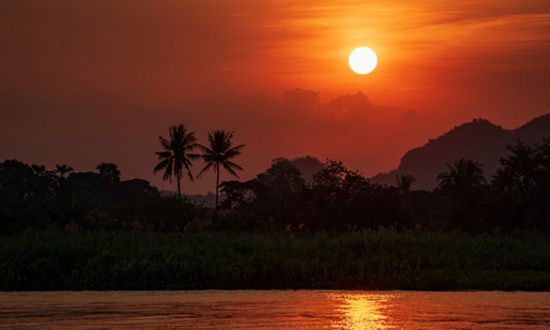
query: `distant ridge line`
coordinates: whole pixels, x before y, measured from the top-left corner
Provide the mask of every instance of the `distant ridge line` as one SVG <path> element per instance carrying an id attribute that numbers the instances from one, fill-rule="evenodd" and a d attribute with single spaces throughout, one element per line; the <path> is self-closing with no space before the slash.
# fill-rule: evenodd
<path id="1" fill-rule="evenodd" d="M 432 190 L 437 186 L 436 176 L 447 168 L 445 164 L 451 163 L 461 158 L 471 159 L 484 165 L 484 171 L 486 179 L 490 180 L 500 165 L 499 159 L 506 156 L 508 152 L 507 146 L 516 144 L 519 139 L 528 144 L 541 142 L 544 137 L 550 138 L 550 113 L 535 118 L 515 129 L 504 129 L 499 125 L 494 124 L 487 119 L 477 118 L 457 126 L 435 139 L 429 139 L 427 143 L 422 146 L 412 149 L 405 153 L 400 162 L 398 168 L 386 173 L 380 173 L 370 178 L 370 182 L 383 185 L 394 186 L 398 175 L 411 175 L 417 180 L 413 183 L 412 190 Z"/>

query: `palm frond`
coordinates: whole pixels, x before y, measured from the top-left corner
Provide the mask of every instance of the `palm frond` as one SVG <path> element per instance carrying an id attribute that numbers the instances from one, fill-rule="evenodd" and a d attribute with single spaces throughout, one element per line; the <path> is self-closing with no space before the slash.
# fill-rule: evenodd
<path id="1" fill-rule="evenodd" d="M 236 173 L 232 167 L 233 166 L 230 166 L 225 162 L 220 164 L 230 173 L 234 176 L 238 178 L 239 178 L 238 174 Z M 234 163 L 233 165 L 235 165 Z"/>
<path id="2" fill-rule="evenodd" d="M 240 149 L 243 149 L 241 148 L 245 146 L 243 145 L 240 146 L 240 148 L 235 148 L 233 148 L 225 152 L 225 155 L 227 159 L 230 159 L 237 156 L 241 154 L 241 153 Z"/>
<path id="3" fill-rule="evenodd" d="M 240 152 L 240 151 L 244 146 L 245 148 L 245 144 L 241 144 L 241 145 L 236 146 L 228 150 L 228 152 L 231 152 L 236 151 Z"/>
<path id="4" fill-rule="evenodd" d="M 202 176 L 202 174 L 210 170 L 215 164 L 215 162 L 211 161 L 212 162 L 207 163 L 205 167 L 201 170 L 197 176 L 197 178 Z"/>
<path id="5" fill-rule="evenodd" d="M 172 153 L 168 151 L 164 151 L 160 152 L 155 152 L 157 155 L 159 160 L 170 159 L 172 157 Z"/>
<path id="6" fill-rule="evenodd" d="M 165 150 L 171 150 L 171 146 L 170 142 L 161 136 L 162 137 L 159 137 L 160 142 L 162 146 Z"/>
<path id="7" fill-rule="evenodd" d="M 201 157 L 201 155 L 197 154 L 187 154 L 187 158 L 192 159 L 192 160 L 197 159 Z"/>
<path id="8" fill-rule="evenodd" d="M 205 153 L 214 153 L 214 151 L 213 151 L 209 148 L 203 145 L 199 144 L 197 144 L 196 147 L 201 151 Z"/>
<path id="9" fill-rule="evenodd" d="M 229 161 L 224 162 L 230 167 L 234 169 L 243 170 L 245 170 L 242 167 L 230 161 Z"/>
<path id="10" fill-rule="evenodd" d="M 165 172 L 163 176 L 163 180 L 165 181 L 169 180 L 171 183 L 172 174 L 174 173 L 172 167 L 173 169 L 173 162 L 169 162 L 166 168 Z"/>
<path id="11" fill-rule="evenodd" d="M 167 159 L 160 162 L 156 165 L 154 169 L 154 173 L 155 173 L 163 169 L 167 168 L 171 161 L 170 159 Z"/>
<path id="12" fill-rule="evenodd" d="M 193 180 L 194 182 L 194 178 L 189 167 L 187 165 L 186 167 L 188 176 L 192 182 Z"/>

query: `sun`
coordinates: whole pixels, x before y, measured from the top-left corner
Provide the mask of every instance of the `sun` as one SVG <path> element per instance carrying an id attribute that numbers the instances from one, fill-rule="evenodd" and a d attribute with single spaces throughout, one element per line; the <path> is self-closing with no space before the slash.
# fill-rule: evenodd
<path id="1" fill-rule="evenodd" d="M 349 64 L 352 70 L 356 73 L 362 75 L 368 74 L 374 70 L 377 64 L 377 57 L 374 51 L 367 47 L 358 47 L 351 52 L 349 56 Z"/>

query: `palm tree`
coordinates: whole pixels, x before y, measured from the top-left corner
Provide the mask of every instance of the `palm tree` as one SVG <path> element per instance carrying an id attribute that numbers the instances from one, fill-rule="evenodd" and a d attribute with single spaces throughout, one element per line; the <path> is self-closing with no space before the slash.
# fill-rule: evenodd
<path id="1" fill-rule="evenodd" d="M 175 175 L 177 182 L 178 196 L 181 200 L 181 189 L 180 182 L 183 170 L 185 168 L 190 179 L 193 181 L 193 177 L 189 168 L 192 166 L 191 160 L 198 158 L 199 155 L 191 153 L 193 149 L 197 147 L 195 133 L 187 131 L 183 124 L 174 125 L 169 128 L 169 140 L 162 137 L 159 137 L 160 142 L 164 150 L 156 153 L 160 162 L 154 167 L 154 173 L 164 169 L 165 171 L 162 179 L 171 181 L 172 175 Z"/>
<path id="2" fill-rule="evenodd" d="M 53 170 L 54 175 L 54 179 L 56 183 L 56 189 L 59 194 L 64 189 L 64 185 L 65 181 L 70 173 L 74 170 L 73 168 L 65 164 L 61 165 L 56 165 L 56 167 L 54 171 Z"/>
<path id="3" fill-rule="evenodd" d="M 462 158 L 452 164 L 454 165 L 446 164 L 448 171 L 440 173 L 437 177 L 438 182 L 439 180 L 438 188 L 443 189 L 451 189 L 457 191 L 470 191 L 478 188 L 487 182 L 483 174 L 483 165 L 472 160 Z"/>
<path id="4" fill-rule="evenodd" d="M 120 177 L 121 173 L 116 164 L 112 163 L 102 163 L 98 165 L 97 164 L 96 168 L 103 179 L 104 178 L 107 182 L 111 183 L 120 182 Z"/>
<path id="5" fill-rule="evenodd" d="M 411 175 L 398 175 L 396 179 L 397 183 L 397 187 L 401 192 L 405 193 L 409 193 L 411 190 L 412 184 L 417 180 Z"/>
<path id="6" fill-rule="evenodd" d="M 234 132 L 226 132 L 223 130 L 216 130 L 218 131 L 208 133 L 209 148 L 199 144 L 198 147 L 203 152 L 202 157 L 206 164 L 199 174 L 200 177 L 205 172 L 213 168 L 216 173 L 216 209 L 218 205 L 218 194 L 219 186 L 220 166 L 221 166 L 234 176 L 238 178 L 238 176 L 234 169 L 243 170 L 242 167 L 232 162 L 231 159 L 241 154 L 241 150 L 245 145 L 243 144 L 233 147 L 231 141 Z"/>

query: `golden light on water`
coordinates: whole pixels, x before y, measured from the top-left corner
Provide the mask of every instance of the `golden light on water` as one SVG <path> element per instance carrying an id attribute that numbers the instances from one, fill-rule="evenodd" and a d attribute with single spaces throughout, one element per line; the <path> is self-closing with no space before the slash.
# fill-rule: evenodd
<path id="1" fill-rule="evenodd" d="M 359 330 L 376 330 L 395 329 L 387 315 L 383 314 L 384 306 L 390 297 L 385 295 L 344 294 L 342 295 L 330 295 L 331 298 L 341 302 L 340 310 L 343 314 L 343 319 L 332 322 L 332 329 Z"/>

